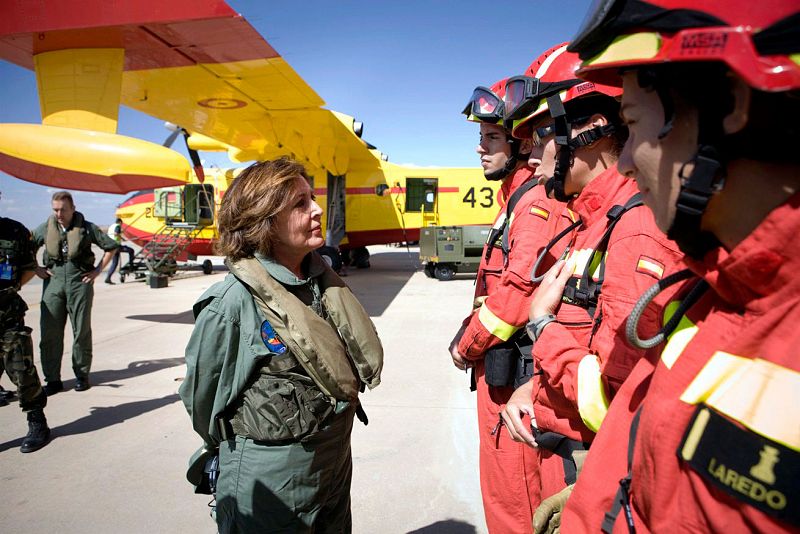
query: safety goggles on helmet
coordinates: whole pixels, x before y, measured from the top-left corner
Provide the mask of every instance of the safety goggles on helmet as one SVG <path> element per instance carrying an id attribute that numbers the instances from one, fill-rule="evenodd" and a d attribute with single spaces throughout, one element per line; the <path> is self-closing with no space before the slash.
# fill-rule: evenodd
<path id="1" fill-rule="evenodd" d="M 504 118 L 506 123 L 524 118 L 533 112 L 540 106 L 541 100 L 551 95 L 568 89 L 582 82 L 578 79 L 574 79 L 555 82 L 545 82 L 538 78 L 523 75 L 510 78 L 506 83 L 504 100 L 506 113 Z"/>
<path id="2" fill-rule="evenodd" d="M 469 120 L 480 122 L 485 122 L 495 124 L 502 124 L 504 113 L 504 104 L 503 99 L 490 89 L 479 85 L 474 91 L 468 103 L 465 107 L 462 113 L 468 116 Z"/>
<path id="3" fill-rule="evenodd" d="M 507 122 L 519 117 L 523 114 L 522 107 L 530 107 L 525 105 L 535 98 L 539 91 L 539 79 L 523 75 L 509 78 L 506 83 L 504 101 L 506 114 L 504 118 Z"/>
<path id="4" fill-rule="evenodd" d="M 800 65 L 796 55 L 800 52 L 800 7 L 796 0 L 771 0 L 764 6 L 752 7 L 752 0 L 731 0 L 724 2 L 700 0 L 687 9 L 687 3 L 679 0 L 595 0 L 568 50 L 577 53 L 584 62 L 577 74 L 585 79 L 606 84 L 620 85 L 619 69 L 679 62 L 706 61 L 724 62 L 752 87 L 766 91 L 784 91 L 800 88 Z"/>
<path id="5" fill-rule="evenodd" d="M 535 82 L 527 81 L 524 77 L 511 78 L 506 85 L 506 93 L 514 93 L 513 100 L 523 100 L 512 109 L 510 104 L 506 105 L 505 123 L 511 126 L 512 134 L 515 138 L 524 139 L 531 137 L 531 124 L 548 113 L 548 100 L 557 95 L 563 104 L 595 94 L 600 94 L 616 98 L 622 93 L 619 89 L 581 80 L 575 75 L 575 71 L 581 64 L 580 58 L 575 54 L 567 51 L 568 43 L 562 43 L 547 50 L 531 63 L 526 72 L 529 80 L 536 80 Z M 520 78 L 524 81 L 514 81 Z"/>

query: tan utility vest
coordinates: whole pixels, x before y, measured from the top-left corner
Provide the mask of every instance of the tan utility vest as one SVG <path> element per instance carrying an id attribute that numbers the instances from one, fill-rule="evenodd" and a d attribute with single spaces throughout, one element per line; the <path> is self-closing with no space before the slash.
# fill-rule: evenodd
<path id="1" fill-rule="evenodd" d="M 260 309 L 282 341 L 324 394 L 341 401 L 355 401 L 363 384 L 372 389 L 380 384 L 380 376 L 383 364 L 383 350 L 373 323 L 362 306 L 337 274 L 326 263 L 325 271 L 318 279 L 322 296 L 322 303 L 329 317 L 327 321 L 315 313 L 267 272 L 256 258 L 248 258 L 226 262 L 232 274 L 248 287 Z"/>
<path id="2" fill-rule="evenodd" d="M 68 256 L 65 260 L 73 261 L 80 257 L 84 252 L 81 247 L 81 243 L 84 237 L 84 218 L 82 214 L 76 211 L 73 215 L 72 224 L 72 228 L 68 230 L 66 236 L 67 240 Z M 49 216 L 47 223 L 47 232 L 45 238 L 45 248 L 50 261 L 57 261 L 61 256 L 61 234 L 59 226 L 54 216 Z"/>

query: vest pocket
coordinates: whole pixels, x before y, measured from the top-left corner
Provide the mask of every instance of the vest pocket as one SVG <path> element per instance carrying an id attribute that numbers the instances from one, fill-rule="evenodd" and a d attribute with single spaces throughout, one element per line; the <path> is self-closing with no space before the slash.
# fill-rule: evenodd
<path id="1" fill-rule="evenodd" d="M 262 442 L 275 443 L 294 441 L 304 441 L 319 431 L 333 413 L 334 407 L 327 396 L 323 394 L 309 377 L 296 373 L 270 374 L 262 372 L 248 389 L 243 392 L 231 423 L 234 433 Z"/>

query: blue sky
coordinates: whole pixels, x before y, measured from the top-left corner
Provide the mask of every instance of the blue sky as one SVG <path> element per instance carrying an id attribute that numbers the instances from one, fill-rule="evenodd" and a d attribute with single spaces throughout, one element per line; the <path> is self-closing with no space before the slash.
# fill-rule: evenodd
<path id="1" fill-rule="evenodd" d="M 502 78 L 522 73 L 534 58 L 552 45 L 572 38 L 589 6 L 589 0 L 477 2 L 472 0 L 444 1 L 305 0 L 301 3 L 285 1 L 230 0 L 229 5 L 242 14 L 326 102 L 326 107 L 354 116 L 365 124 L 363 138 L 378 147 L 395 163 L 444 166 L 477 166 L 477 127 L 460 114 L 475 85 L 489 85 Z M 0 61 L 0 123 L 39 123 L 41 119 L 33 72 Z M 30 227 L 42 223 L 49 213 L 50 190 L 0 173 L 0 215 L 16 218 Z M 120 112 L 118 133 L 160 143 L 168 134 L 160 121 L 123 107 Z M 91 221 L 105 225 L 113 220 L 115 207 L 125 196 L 77 192 L 75 196 L 77 206 Z M 203 159 L 223 167 L 232 165 L 220 154 L 202 154 Z M 173 148 L 183 151 L 179 142 Z"/>

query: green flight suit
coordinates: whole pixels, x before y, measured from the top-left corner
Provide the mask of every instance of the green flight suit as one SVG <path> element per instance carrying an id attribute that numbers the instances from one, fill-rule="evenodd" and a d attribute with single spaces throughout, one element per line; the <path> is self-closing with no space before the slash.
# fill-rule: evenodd
<path id="1" fill-rule="evenodd" d="M 35 269 L 33 245 L 30 232 L 22 224 L 10 219 L 0 217 L 0 374 L 5 371 L 17 387 L 20 407 L 25 412 L 45 407 L 47 398 L 42 389 L 35 365 L 31 336 L 31 329 L 25 326 L 24 317 L 27 307 L 24 301 L 17 292 L 20 287 L 22 272 Z"/>
<path id="2" fill-rule="evenodd" d="M 350 439 L 355 409 L 347 403 L 342 403 L 320 431 L 303 440 L 277 444 L 263 442 L 239 435 L 223 440 L 215 419 L 235 407 L 243 392 L 253 386 L 262 366 L 273 354 L 262 339 L 261 326 L 265 319 L 247 289 L 231 274 L 225 280 L 209 288 L 194 306 L 196 325 L 186 349 L 187 375 L 180 388 L 180 394 L 197 432 L 211 448 L 219 446 L 220 472 L 217 488 L 217 522 L 220 533 L 247 532 L 351 532 L 350 493 L 352 466 Z M 273 277 L 313 309 L 319 308 L 319 292 L 307 281 L 322 274 L 323 268 L 315 261 L 323 261 L 315 254 L 310 254 L 306 264 L 309 280 L 299 280 L 285 268 L 265 258 L 258 259 Z"/>
<path id="3" fill-rule="evenodd" d="M 61 367 L 64 345 L 64 332 L 67 318 L 69 317 L 73 332 L 72 366 L 76 378 L 83 379 L 88 377 L 92 361 L 92 346 L 91 313 L 94 291 L 93 283 L 84 283 L 81 278 L 95 268 L 95 258 L 90 246 L 94 243 L 106 252 L 118 248 L 118 244 L 104 233 L 94 224 L 83 219 L 79 212 L 75 212 L 70 228 L 60 229 L 59 254 L 53 258 L 45 251 L 43 263 L 53 275 L 44 280 L 40 316 L 41 335 L 40 348 L 43 375 L 47 382 L 61 381 Z M 72 260 L 68 259 L 67 233 L 75 227 L 77 221 L 82 221 L 78 251 Z M 45 244 L 49 224 L 45 222 L 36 229 L 33 234 L 36 249 Z"/>

